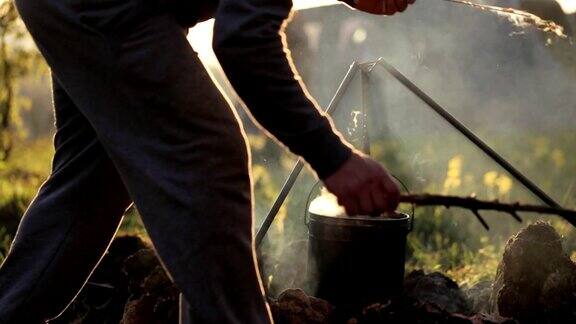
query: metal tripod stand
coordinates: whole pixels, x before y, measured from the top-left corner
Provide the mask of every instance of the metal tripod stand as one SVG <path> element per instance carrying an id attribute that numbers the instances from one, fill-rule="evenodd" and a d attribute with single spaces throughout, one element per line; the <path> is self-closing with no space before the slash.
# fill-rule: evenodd
<path id="1" fill-rule="evenodd" d="M 358 73 L 362 73 L 362 91 L 363 101 L 362 113 L 367 114 L 366 103 L 368 99 L 368 76 L 376 68 L 381 68 L 415 95 L 433 111 L 448 123 L 506 171 L 546 205 L 557 208 L 562 207 L 537 185 L 481 139 L 439 104 L 435 101 L 393 66 L 383 59 L 383 57 L 371 62 L 360 63 L 353 61 L 326 109 L 326 114 L 333 114 L 344 93 L 349 87 L 351 82 Z M 266 234 L 304 166 L 304 161 L 300 158 L 295 164 L 283 185 L 277 197 L 257 232 L 255 239 L 256 247 L 260 246 Z M 369 154 L 370 144 L 367 129 L 364 126 L 364 152 Z M 576 226 L 576 222 L 568 219 L 567 220 Z"/>

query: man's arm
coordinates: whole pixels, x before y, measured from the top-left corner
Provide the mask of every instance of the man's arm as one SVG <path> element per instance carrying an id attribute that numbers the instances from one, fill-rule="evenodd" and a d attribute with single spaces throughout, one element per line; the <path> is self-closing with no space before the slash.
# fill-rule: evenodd
<path id="1" fill-rule="evenodd" d="M 288 16 L 292 6 L 292 0 L 220 0 L 214 30 L 214 51 L 232 85 L 260 124 L 294 153 L 303 157 L 324 181 L 328 189 L 335 194 L 350 215 L 361 214 L 368 214 L 395 209 L 398 203 L 399 191 L 391 176 L 380 164 L 352 150 L 340 137 L 331 124 L 330 119 L 322 114 L 299 80 L 288 58 L 280 31 L 283 23 Z M 411 0 L 358 0 L 355 6 L 371 1 L 378 4 L 370 7 L 371 13 L 390 14 L 405 8 Z M 394 11 L 386 4 L 394 2 Z"/>
<path id="2" fill-rule="evenodd" d="M 289 14 L 292 6 L 291 0 L 221 0 L 216 16 L 214 32 L 214 50 L 228 78 L 239 95 L 249 108 L 252 114 L 261 125 L 294 153 L 303 157 L 323 179 L 330 175 L 350 157 L 351 149 L 345 144 L 334 130 L 329 119 L 320 112 L 316 104 L 310 97 L 301 83 L 297 78 L 287 55 L 280 32 L 281 26 Z"/>

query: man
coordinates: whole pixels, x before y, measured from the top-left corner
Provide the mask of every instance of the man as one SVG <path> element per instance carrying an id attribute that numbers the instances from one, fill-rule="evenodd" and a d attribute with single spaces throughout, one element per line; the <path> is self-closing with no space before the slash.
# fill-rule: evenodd
<path id="1" fill-rule="evenodd" d="M 214 49 L 230 81 L 262 126 L 295 153 L 304 157 L 350 214 L 366 214 L 394 210 L 397 204 L 398 189 L 384 168 L 374 161 L 352 150 L 334 131 L 328 118 L 321 114 L 295 77 L 283 49 L 279 29 L 291 8 L 291 0 L 168 0 L 15 0 L 22 18 L 52 70 L 56 119 L 55 152 L 52 172 L 23 217 L 10 252 L 0 270 L 0 323 L 41 323 L 58 315 L 77 294 L 103 255 L 118 227 L 124 210 L 134 201 L 164 265 L 189 304 L 188 319 L 195 323 L 272 323 L 255 264 L 253 249 L 249 156 L 242 131 L 235 115 L 211 81 L 186 39 L 185 28 L 203 19 L 215 16 Z M 410 0 L 359 0 L 352 6 L 376 14 L 390 14 L 405 10 Z"/>

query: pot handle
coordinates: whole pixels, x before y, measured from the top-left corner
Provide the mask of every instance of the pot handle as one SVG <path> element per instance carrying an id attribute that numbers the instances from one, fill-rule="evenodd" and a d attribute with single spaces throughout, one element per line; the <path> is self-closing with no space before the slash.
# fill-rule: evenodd
<path id="1" fill-rule="evenodd" d="M 411 204 L 412 210 L 411 215 L 409 215 L 409 223 L 408 232 L 410 232 L 412 231 L 414 227 L 415 215 L 415 204 L 413 203 Z M 392 174 L 392 177 L 397 181 L 407 194 L 411 194 L 411 193 L 406 184 L 402 181 L 396 176 Z"/>
<path id="2" fill-rule="evenodd" d="M 309 214 L 310 214 L 309 210 L 312 199 L 312 196 L 315 191 L 320 187 L 322 183 L 319 179 L 311 188 L 307 197 L 305 206 L 304 217 L 304 222 L 306 227 L 309 227 Z"/>

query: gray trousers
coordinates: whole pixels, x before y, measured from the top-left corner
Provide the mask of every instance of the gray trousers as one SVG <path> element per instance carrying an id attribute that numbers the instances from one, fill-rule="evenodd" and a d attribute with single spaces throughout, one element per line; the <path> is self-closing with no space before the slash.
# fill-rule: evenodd
<path id="1" fill-rule="evenodd" d="M 237 117 L 214 85 L 187 41 L 184 29 L 171 14 L 158 7 L 141 5 L 146 0 L 15 0 L 20 14 L 52 70 L 57 131 L 55 137 L 56 150 L 51 176 L 42 186 L 23 217 L 9 254 L 0 269 L 0 323 L 41 323 L 60 314 L 80 290 L 108 247 L 129 204 L 135 203 L 162 262 L 189 304 L 188 320 L 195 323 L 271 323 L 256 265 L 252 235 L 251 182 L 249 172 L 250 157 Z"/>

